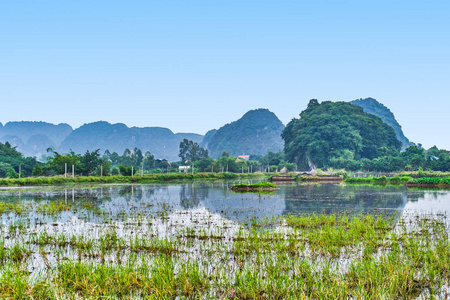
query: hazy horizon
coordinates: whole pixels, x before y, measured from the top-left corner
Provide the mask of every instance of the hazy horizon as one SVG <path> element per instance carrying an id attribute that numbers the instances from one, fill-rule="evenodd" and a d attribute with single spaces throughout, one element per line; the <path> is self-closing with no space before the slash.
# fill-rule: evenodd
<path id="1" fill-rule="evenodd" d="M 275 113 L 285 125 L 305 109 L 311 97 L 323 101 L 347 101 L 370 97 L 377 99 L 393 112 L 407 138 L 428 148 L 433 145 L 450 150 L 448 113 L 449 109 L 450 81 L 450 3 L 443 1 L 379 1 L 372 3 L 353 0 L 330 2 L 320 1 L 308 2 L 280 0 L 276 2 L 244 1 L 231 0 L 226 2 L 192 1 L 153 2 L 149 1 L 81 1 L 76 2 L 24 1 L 0 3 L 0 32 L 2 39 L 0 50 L 0 97 L 1 101 L 0 122 L 37 120 L 52 123 L 67 123 L 74 128 L 99 120 L 139 127 L 166 127 L 174 132 L 205 133 L 238 119 L 250 109 L 266 108 Z"/>

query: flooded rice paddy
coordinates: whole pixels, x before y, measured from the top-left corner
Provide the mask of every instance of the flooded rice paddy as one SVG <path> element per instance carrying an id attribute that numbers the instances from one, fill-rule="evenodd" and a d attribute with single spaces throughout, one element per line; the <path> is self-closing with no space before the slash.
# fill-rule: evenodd
<path id="1" fill-rule="evenodd" d="M 424 299 L 432 297 L 446 299 L 450 272 L 450 246 L 449 235 L 450 191 L 408 189 L 402 186 L 370 186 L 335 184 L 312 184 L 284 185 L 272 194 L 234 193 L 230 189 L 233 182 L 218 181 L 205 183 L 81 186 L 70 187 L 8 188 L 0 189 L 0 298 L 44 299 L 89 298 L 170 299 L 174 298 L 239 299 Z"/>

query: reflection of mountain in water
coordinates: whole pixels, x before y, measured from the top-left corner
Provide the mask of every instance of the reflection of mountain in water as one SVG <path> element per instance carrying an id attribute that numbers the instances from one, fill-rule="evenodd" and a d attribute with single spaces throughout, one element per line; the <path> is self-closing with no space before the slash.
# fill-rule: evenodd
<path id="1" fill-rule="evenodd" d="M 253 217 L 260 218 L 270 218 L 284 214 L 290 214 L 320 212 L 324 210 L 328 213 L 349 212 L 369 212 L 375 209 L 402 211 L 406 208 L 429 209 L 436 210 L 437 208 L 450 212 L 450 191 L 424 191 L 391 186 L 384 187 L 355 185 L 338 185 L 334 184 L 282 186 L 273 195 L 261 195 L 250 193 L 243 194 L 235 193 L 230 190 L 231 183 L 224 182 L 196 183 L 170 184 L 89 186 L 76 188 L 52 187 L 47 187 L 28 189 L 0 189 L 0 202 L 33 201 L 37 204 L 42 201 L 62 201 L 73 202 L 74 206 L 80 208 L 76 211 L 65 211 L 56 217 L 48 216 L 49 220 L 65 222 L 75 215 L 80 217 L 80 213 L 91 222 L 104 222 L 106 218 L 120 221 L 124 220 L 124 216 L 140 216 L 159 215 L 163 210 L 170 214 L 173 211 L 181 211 L 204 208 L 213 214 L 218 214 L 227 219 L 239 222 L 243 222 Z M 93 203 L 95 208 L 101 211 L 101 215 L 91 214 L 83 209 L 82 201 Z M 6 220 L 13 221 L 10 215 L 3 214 L 0 220 Z M 35 213 L 23 217 L 33 219 Z"/>
<path id="2" fill-rule="evenodd" d="M 271 218 L 279 215 L 284 211 L 285 207 L 284 200 L 280 197 L 276 195 L 261 195 L 250 193 L 243 194 L 235 193 L 230 190 L 231 184 L 220 182 L 219 183 L 201 184 L 195 184 L 187 185 L 181 190 L 180 197 L 181 206 L 185 209 L 189 209 L 199 207 L 204 207 L 212 213 L 219 214 L 226 218 L 234 221 L 243 222 L 253 217 L 260 218 Z"/>
<path id="3" fill-rule="evenodd" d="M 351 185 L 325 184 L 311 184 L 309 185 L 285 186 L 281 188 L 284 193 L 286 204 L 285 214 L 321 212 L 324 210 L 328 213 L 349 212 L 347 211 L 358 212 L 369 212 L 375 209 L 386 210 L 394 210 L 401 211 L 409 200 L 407 189 L 403 187 L 388 186 L 386 187 Z"/>

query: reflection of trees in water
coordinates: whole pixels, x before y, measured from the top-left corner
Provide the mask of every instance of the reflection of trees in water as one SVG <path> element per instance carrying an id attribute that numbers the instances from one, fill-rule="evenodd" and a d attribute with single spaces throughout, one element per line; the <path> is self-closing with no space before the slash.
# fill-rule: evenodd
<path id="1" fill-rule="evenodd" d="M 180 204 L 183 209 L 189 209 L 198 207 L 199 203 L 209 197 L 209 193 L 210 187 L 208 184 L 185 184 L 181 186 L 180 193 Z"/>
<path id="2" fill-rule="evenodd" d="M 376 209 L 385 210 L 402 210 L 408 200 L 406 193 L 406 188 L 390 186 L 389 187 L 337 185 L 335 184 L 323 184 L 319 185 L 299 185 L 295 187 L 284 187 L 284 191 L 286 203 L 286 209 L 284 214 L 289 213 L 320 212 L 324 210 L 328 213 L 334 213 L 352 211 L 360 211 L 367 212 Z"/>
<path id="3" fill-rule="evenodd" d="M 154 196 L 156 191 L 167 190 L 167 187 L 163 186 L 143 185 L 126 185 L 128 186 L 111 187 L 111 192 L 114 196 L 112 197 L 123 197 L 129 200 L 133 198 L 137 200 L 143 200 L 143 198 L 149 199 Z"/>
<path id="4" fill-rule="evenodd" d="M 155 191 L 156 189 L 152 187 L 146 186 L 142 186 L 142 187 L 144 191 L 144 197 L 147 199 L 149 199 L 155 195 Z"/>
<path id="5" fill-rule="evenodd" d="M 436 200 L 440 197 L 445 196 L 446 196 L 450 193 L 448 191 L 438 190 L 426 190 L 415 188 L 409 188 L 407 194 L 408 200 L 414 202 L 428 198 L 432 198 Z"/>
<path id="6" fill-rule="evenodd" d="M 224 218 L 237 222 L 244 223 L 253 218 L 261 219 L 262 218 L 271 218 L 280 215 L 285 209 L 285 203 L 283 194 L 264 195 L 260 195 L 253 193 L 244 193 L 246 194 L 236 193 L 231 191 L 225 187 L 210 188 L 209 198 L 201 203 L 209 212 L 220 215 Z"/>
<path id="7" fill-rule="evenodd" d="M 402 186 L 397 187 L 393 186 L 338 185 L 334 184 L 283 186 L 272 195 L 242 194 L 236 194 L 229 189 L 233 182 L 217 181 L 218 182 L 176 184 L 91 186 L 86 188 L 73 188 L 53 187 L 28 190 L 5 190 L 0 192 L 0 200 L 5 202 L 32 201 L 38 203 L 44 200 L 49 201 L 74 201 L 74 206 L 82 207 L 81 202 L 89 201 L 96 207 L 107 210 L 113 214 L 122 211 L 129 211 L 139 213 L 154 213 L 160 210 L 159 204 L 164 203 L 172 209 L 194 209 L 200 207 L 204 207 L 212 213 L 220 214 L 225 218 L 241 222 L 253 217 L 262 218 L 276 216 L 281 214 L 296 213 L 321 212 L 325 209 L 329 213 L 334 213 L 351 211 L 356 212 L 368 212 L 376 209 L 402 211 L 407 201 L 425 201 L 437 199 L 448 199 L 450 191 L 440 190 L 429 190 L 407 189 Z"/>
<path id="8" fill-rule="evenodd" d="M 30 201 L 36 202 L 47 201 L 83 201 L 102 202 L 100 201 L 111 199 L 110 191 L 109 188 L 83 189 L 74 189 L 42 190 L 24 190 L 26 191 L 17 190 L 0 193 L 0 201 L 5 202 Z"/>
<path id="9" fill-rule="evenodd" d="M 118 192 L 119 196 L 124 198 L 128 201 L 130 200 L 141 201 L 143 198 L 145 193 L 142 185 L 131 185 L 129 186 L 125 186 L 120 188 Z"/>
<path id="10" fill-rule="evenodd" d="M 415 190 L 417 191 L 410 191 L 406 192 L 406 195 L 409 201 L 416 202 L 420 200 L 425 198 L 425 191 Z M 436 195 L 435 195 L 436 197 L 438 196 Z"/>
<path id="11" fill-rule="evenodd" d="M 121 187 L 118 191 L 118 195 L 122 197 L 129 198 L 127 197 L 131 196 L 132 190 L 131 186 L 125 186 Z"/>
<path id="12" fill-rule="evenodd" d="M 109 188 L 96 188 L 98 189 L 88 190 L 78 190 L 75 197 L 75 200 L 80 199 L 87 201 L 91 201 L 100 203 L 104 201 L 110 201 L 112 196 L 111 193 L 111 189 Z"/>

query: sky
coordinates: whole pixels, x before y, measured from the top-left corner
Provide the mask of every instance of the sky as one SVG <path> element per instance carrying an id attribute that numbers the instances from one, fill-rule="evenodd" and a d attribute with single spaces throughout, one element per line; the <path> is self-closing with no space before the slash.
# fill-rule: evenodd
<path id="1" fill-rule="evenodd" d="M 83 124 L 100 120 L 142 127 L 167 127 L 176 132 L 193 132 L 202 134 L 239 118 L 250 109 L 269 108 L 285 125 L 305 109 L 310 99 L 342 101 L 373 97 L 391 109 L 409 139 L 428 148 L 434 145 L 450 150 L 450 115 L 450 1 L 423 1 L 370 1 L 237 0 L 101 1 L 42 1 L 0 0 L 0 122 L 28 120 L 70 124 L 75 128 Z"/>

